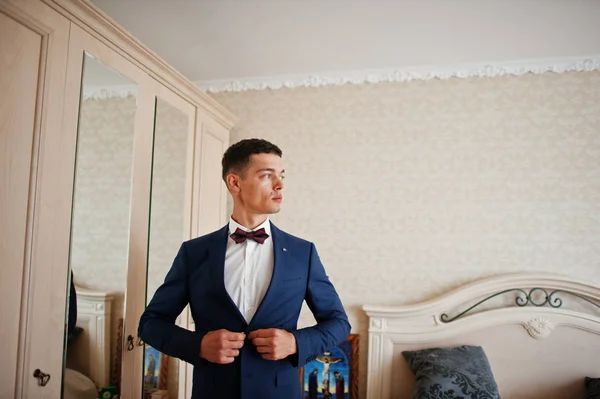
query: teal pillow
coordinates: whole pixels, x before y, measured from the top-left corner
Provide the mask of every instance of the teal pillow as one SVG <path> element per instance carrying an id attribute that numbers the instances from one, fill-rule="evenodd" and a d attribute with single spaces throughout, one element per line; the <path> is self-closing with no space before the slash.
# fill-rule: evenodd
<path id="1" fill-rule="evenodd" d="M 498 388 L 492 373 L 488 359 L 482 347 L 478 346 L 461 346 L 450 348 L 436 348 L 413 351 L 406 351 L 402 353 L 415 377 L 414 399 L 500 399 Z"/>

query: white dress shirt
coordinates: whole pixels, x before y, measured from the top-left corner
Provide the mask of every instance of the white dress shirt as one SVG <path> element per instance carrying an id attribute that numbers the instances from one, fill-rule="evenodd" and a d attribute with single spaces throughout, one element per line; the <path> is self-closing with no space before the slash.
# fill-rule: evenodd
<path id="1" fill-rule="evenodd" d="M 274 256 L 270 222 L 268 218 L 265 222 L 254 229 L 254 231 L 263 228 L 269 236 L 262 245 L 251 239 L 248 239 L 237 245 L 232 238 L 228 237 L 225 261 L 224 276 L 226 290 L 244 317 L 247 323 L 251 321 L 265 295 L 271 281 L 274 265 Z M 238 228 L 245 231 L 252 231 L 230 219 L 229 226 L 229 236 Z"/>

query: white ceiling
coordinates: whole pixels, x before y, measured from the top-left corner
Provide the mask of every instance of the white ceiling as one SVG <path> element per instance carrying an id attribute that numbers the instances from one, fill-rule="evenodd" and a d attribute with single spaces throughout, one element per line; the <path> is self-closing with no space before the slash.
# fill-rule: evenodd
<path id="1" fill-rule="evenodd" d="M 102 10 L 147 46 L 194 82 L 299 74 L 311 74 L 372 69 L 457 65 L 467 63 L 512 61 L 600 55 L 600 0 L 271 0 L 91 0 Z"/>

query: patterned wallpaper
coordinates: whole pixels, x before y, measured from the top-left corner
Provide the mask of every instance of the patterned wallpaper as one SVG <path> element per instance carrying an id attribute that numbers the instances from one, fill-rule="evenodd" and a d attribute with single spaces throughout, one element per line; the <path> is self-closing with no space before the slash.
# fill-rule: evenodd
<path id="1" fill-rule="evenodd" d="M 134 97 L 101 100 L 89 99 L 82 103 L 79 127 L 72 235 L 71 264 L 76 283 L 88 288 L 120 293 L 124 291 L 126 284 L 129 218 L 133 157 L 133 135 L 136 101 Z"/>
<path id="2" fill-rule="evenodd" d="M 240 92 L 211 94 L 242 120 L 232 132 L 231 143 L 247 137 L 263 137 L 280 145 L 284 153 L 287 188 L 283 211 L 272 220 L 287 232 L 314 241 L 324 264 L 349 313 L 354 332 L 361 334 L 361 397 L 365 396 L 366 379 L 367 319 L 360 307 L 364 304 L 398 305 L 428 299 L 475 279 L 501 273 L 549 271 L 600 284 L 600 72 L 569 72 L 569 73 L 419 81 Z M 309 325 L 314 321 L 305 307 L 300 325 Z"/>
<path id="3" fill-rule="evenodd" d="M 111 345 L 113 356 L 116 348 L 116 328 L 119 318 L 123 317 L 123 303 L 127 274 L 128 244 L 133 153 L 133 132 L 136 107 L 136 99 L 130 96 L 125 98 L 87 99 L 82 105 L 78 145 L 71 264 L 76 284 L 83 287 L 110 292 L 116 294 L 113 313 Z M 148 301 L 163 280 L 181 243 L 183 236 L 183 210 L 185 189 L 188 124 L 188 118 L 160 98 L 157 103 L 153 179 L 148 278 Z M 169 365 L 169 382 L 170 398 L 177 398 L 177 362 L 173 359 Z"/>

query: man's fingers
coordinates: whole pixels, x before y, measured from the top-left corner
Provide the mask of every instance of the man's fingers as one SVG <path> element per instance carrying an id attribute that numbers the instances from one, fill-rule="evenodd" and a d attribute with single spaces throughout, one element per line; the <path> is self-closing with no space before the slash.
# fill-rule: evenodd
<path id="1" fill-rule="evenodd" d="M 272 339 L 270 338 L 254 338 L 252 341 L 253 344 L 258 347 L 259 346 L 265 346 L 272 345 Z"/>
<path id="2" fill-rule="evenodd" d="M 266 353 L 270 353 L 272 352 L 272 348 L 268 346 L 257 346 L 256 348 L 258 352 L 262 354 Z"/>
<path id="3" fill-rule="evenodd" d="M 220 364 L 228 364 L 233 362 L 234 361 L 234 357 L 228 356 L 221 356 L 218 361 L 217 363 Z"/>
<path id="4" fill-rule="evenodd" d="M 239 355 L 239 350 L 235 349 L 228 349 L 222 351 L 222 355 L 226 357 L 235 357 Z"/>
<path id="5" fill-rule="evenodd" d="M 269 329 L 262 329 L 256 330 L 251 332 L 248 336 L 249 339 L 260 338 L 266 338 L 271 337 L 275 335 L 277 331 L 276 329 L 271 328 Z"/>
<path id="6" fill-rule="evenodd" d="M 225 340 L 223 341 L 222 342 L 222 347 L 226 349 L 239 349 L 243 347 L 244 343 L 244 341 L 235 341 Z"/>
<path id="7" fill-rule="evenodd" d="M 261 357 L 266 360 L 278 360 L 275 355 L 270 353 L 265 353 L 267 354 L 262 354 Z"/>
<path id="8" fill-rule="evenodd" d="M 201 342 L 200 352 L 200 356 L 212 363 L 221 364 L 228 364 L 233 362 L 235 357 L 239 356 L 239 349 L 243 347 L 246 335 L 243 333 L 237 333 L 222 329 L 220 330 L 210 331 L 204 336 Z"/>
<path id="9" fill-rule="evenodd" d="M 255 346 L 257 351 L 264 360 L 277 360 L 282 359 L 288 356 L 289 352 L 286 348 L 286 339 L 288 334 L 291 335 L 287 331 L 273 328 L 256 330 L 248 334 L 248 338 L 252 340 L 252 344 Z"/>
<path id="10" fill-rule="evenodd" d="M 242 341 L 246 338 L 244 333 L 239 333 L 231 332 L 226 330 L 222 330 L 221 337 L 222 338 L 229 341 Z"/>

